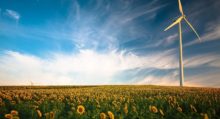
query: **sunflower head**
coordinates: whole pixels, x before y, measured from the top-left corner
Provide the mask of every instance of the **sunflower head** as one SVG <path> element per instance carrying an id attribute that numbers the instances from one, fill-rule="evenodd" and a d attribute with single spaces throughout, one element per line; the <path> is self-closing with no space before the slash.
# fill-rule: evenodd
<path id="1" fill-rule="evenodd" d="M 123 109 L 125 114 L 129 113 L 128 112 L 128 107 L 126 105 Z"/>
<path id="2" fill-rule="evenodd" d="M 77 113 L 81 115 L 85 112 L 85 110 L 84 106 L 80 105 L 77 107 Z"/>
<path id="3" fill-rule="evenodd" d="M 42 115 L 42 114 L 40 110 L 37 110 L 38 117 L 40 117 L 41 119 Z"/>
<path id="4" fill-rule="evenodd" d="M 114 114 L 110 111 L 107 112 L 110 119 L 114 119 Z"/>
<path id="5" fill-rule="evenodd" d="M 155 106 L 149 106 L 149 110 L 154 113 L 157 113 L 158 111 L 157 107 Z"/>
<path id="6" fill-rule="evenodd" d="M 183 108 L 179 107 L 176 109 L 180 112 L 182 112 L 182 109 Z"/>
<path id="7" fill-rule="evenodd" d="M 132 106 L 132 110 L 133 112 L 137 112 L 136 107 L 134 106 Z"/>
<path id="8" fill-rule="evenodd" d="M 11 101 L 11 104 L 14 105 L 17 103 L 15 101 Z"/>
<path id="9" fill-rule="evenodd" d="M 54 119 L 55 117 L 55 113 L 51 111 L 49 114 L 50 115 L 50 119 Z"/>
<path id="10" fill-rule="evenodd" d="M 16 116 L 18 115 L 18 111 L 14 110 L 12 110 L 11 113 L 11 115 Z"/>
<path id="11" fill-rule="evenodd" d="M 204 115 L 204 119 L 209 119 L 208 115 L 205 113 Z"/>
<path id="12" fill-rule="evenodd" d="M 8 119 L 12 119 L 13 115 L 11 114 L 5 114 L 5 118 Z"/>
<path id="13" fill-rule="evenodd" d="M 100 112 L 100 119 L 106 119 L 106 114 L 102 112 L 101 114 Z"/>

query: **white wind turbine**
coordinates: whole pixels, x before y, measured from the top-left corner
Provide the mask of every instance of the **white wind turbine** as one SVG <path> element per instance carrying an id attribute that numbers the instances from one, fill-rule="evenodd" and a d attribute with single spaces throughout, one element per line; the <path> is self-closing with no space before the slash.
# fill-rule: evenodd
<path id="1" fill-rule="evenodd" d="M 179 8 L 179 12 L 180 10 L 181 15 L 178 19 L 164 30 L 165 31 L 166 31 L 176 25 L 179 24 L 179 59 L 180 75 L 180 86 L 183 86 L 184 80 L 184 67 L 183 63 L 182 48 L 182 31 L 181 24 L 182 20 L 185 20 L 186 22 L 196 35 L 199 39 L 200 41 L 200 38 L 198 34 L 191 24 L 187 19 L 183 11 L 181 2 L 182 1 L 178 0 Z"/>

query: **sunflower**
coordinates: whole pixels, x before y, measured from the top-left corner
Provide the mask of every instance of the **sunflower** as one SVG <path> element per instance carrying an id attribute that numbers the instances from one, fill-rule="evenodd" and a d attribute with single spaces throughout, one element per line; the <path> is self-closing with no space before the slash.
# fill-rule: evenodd
<path id="1" fill-rule="evenodd" d="M 128 112 L 128 108 L 127 107 L 123 107 L 125 108 L 123 109 L 125 114 L 129 113 Z"/>
<path id="2" fill-rule="evenodd" d="M 42 114 L 40 110 L 37 110 L 38 117 L 40 117 L 41 119 L 42 115 Z"/>
<path id="3" fill-rule="evenodd" d="M 18 111 L 14 110 L 12 110 L 11 113 L 11 115 L 16 116 L 18 115 Z"/>
<path id="4" fill-rule="evenodd" d="M 51 111 L 49 114 L 50 115 L 50 119 L 54 119 L 55 117 L 55 113 Z"/>
<path id="5" fill-rule="evenodd" d="M 5 114 L 5 118 L 8 119 L 12 119 L 13 117 L 13 115 L 9 114 Z"/>
<path id="6" fill-rule="evenodd" d="M 11 101 L 11 104 L 14 105 L 17 103 L 15 101 Z"/>
<path id="7" fill-rule="evenodd" d="M 129 113 L 128 112 L 128 107 L 126 103 L 125 106 L 123 109 L 125 114 Z"/>
<path id="8" fill-rule="evenodd" d="M 137 112 L 136 107 L 134 106 L 132 106 L 132 110 L 133 112 Z"/>
<path id="9" fill-rule="evenodd" d="M 205 113 L 204 115 L 204 119 L 209 119 L 208 115 Z"/>
<path id="10" fill-rule="evenodd" d="M 85 112 L 85 110 L 84 106 L 80 105 L 77 107 L 77 113 L 81 115 Z"/>
<path id="11" fill-rule="evenodd" d="M 158 111 L 157 107 L 155 106 L 149 106 L 149 110 L 154 113 L 157 113 Z"/>
<path id="12" fill-rule="evenodd" d="M 100 112 L 100 119 L 106 119 L 106 114 L 102 112 L 101 114 Z"/>
<path id="13" fill-rule="evenodd" d="M 134 101 L 134 99 L 130 99 L 130 102 L 133 103 Z"/>
<path id="14" fill-rule="evenodd" d="M 110 119 L 114 119 L 114 114 L 110 111 L 107 112 Z"/>
<path id="15" fill-rule="evenodd" d="M 176 109 L 180 112 L 182 112 L 182 109 L 183 108 L 179 107 Z"/>

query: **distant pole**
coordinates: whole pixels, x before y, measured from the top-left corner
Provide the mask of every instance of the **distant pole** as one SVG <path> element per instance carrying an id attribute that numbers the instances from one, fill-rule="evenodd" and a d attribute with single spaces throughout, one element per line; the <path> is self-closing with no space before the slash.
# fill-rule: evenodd
<path id="1" fill-rule="evenodd" d="M 181 26 L 181 22 L 179 22 L 179 35 L 180 39 L 179 44 L 179 56 L 180 54 L 179 59 L 180 75 L 179 73 L 180 77 L 180 86 L 182 87 L 184 84 L 184 71 L 183 58 L 182 43 L 182 33 Z"/>

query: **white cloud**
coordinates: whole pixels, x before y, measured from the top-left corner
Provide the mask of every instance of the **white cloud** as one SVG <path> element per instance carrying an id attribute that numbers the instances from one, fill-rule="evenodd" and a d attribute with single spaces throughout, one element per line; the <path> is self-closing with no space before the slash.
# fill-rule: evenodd
<path id="1" fill-rule="evenodd" d="M 187 78 L 186 85 L 191 86 L 206 87 L 215 87 L 220 88 L 220 82 L 219 78 L 220 76 L 219 71 L 213 71 L 211 72 L 206 72 L 198 74 L 191 76 L 185 78 Z"/>
<path id="2" fill-rule="evenodd" d="M 195 87 L 215 87 L 219 88 L 220 86 L 220 80 L 218 80 L 220 76 L 220 74 L 218 72 L 214 71 L 215 72 L 206 72 L 189 76 L 187 75 L 185 75 L 185 77 L 184 86 Z M 143 80 L 137 82 L 134 84 L 141 85 L 145 84 L 156 85 L 173 86 L 179 86 L 179 70 L 175 70 L 177 71 L 174 71 L 165 75 L 161 76 L 154 75 L 150 75 L 146 76 Z"/>
<path id="3" fill-rule="evenodd" d="M 160 85 L 173 86 L 177 86 L 179 85 L 178 74 L 178 70 L 174 71 L 168 74 L 162 76 L 150 75 L 146 76 L 143 80 L 136 82 L 136 84 L 141 85 L 145 84 L 154 85 Z"/>
<path id="4" fill-rule="evenodd" d="M 42 58 L 35 56 L 26 54 L 22 54 L 18 52 L 8 51 L 0 56 L 0 85 L 26 85 L 32 82 L 36 85 L 87 85 L 110 84 L 114 84 L 113 80 L 122 80 L 120 79 L 114 79 L 116 74 L 117 75 L 124 71 L 138 69 L 154 69 L 154 71 L 159 70 L 175 70 L 168 74 L 163 76 L 151 73 L 142 80 L 137 78 L 141 76 L 134 77 L 136 79 L 128 79 L 127 83 L 123 81 L 123 84 L 128 84 L 136 80 L 139 80 L 134 84 L 143 84 L 166 85 L 178 85 L 178 60 L 174 52 L 177 50 L 169 50 L 162 53 L 157 53 L 151 54 L 144 56 L 138 56 L 131 53 L 126 54 L 123 52 L 117 52 L 113 51 L 106 53 L 98 53 L 92 50 L 82 50 L 76 54 L 72 54 L 52 53 L 46 57 Z M 203 55 L 193 57 L 187 60 L 186 67 L 197 67 L 207 63 L 211 67 L 219 67 L 220 61 L 217 56 Z"/>
<path id="5" fill-rule="evenodd" d="M 6 8 L 5 14 L 10 17 L 16 20 L 17 21 L 19 21 L 20 17 L 20 14 L 17 12 L 13 10 L 7 9 Z"/>
<path id="6" fill-rule="evenodd" d="M 165 44 L 168 45 L 172 44 L 176 39 L 177 41 L 178 34 L 177 33 L 172 35 L 171 35 L 166 38 L 165 40 Z"/>
<path id="7" fill-rule="evenodd" d="M 153 54 L 146 56 L 138 56 L 131 53 L 126 54 L 123 52 L 118 52 L 112 51 L 104 54 L 98 53 L 92 50 L 80 50 L 80 52 L 76 54 L 70 54 L 54 53 L 45 58 L 41 58 L 36 56 L 26 54 L 22 54 L 18 52 L 9 51 L 5 52 L 5 54 L 0 56 L 0 74 L 1 84 L 27 84 L 31 81 L 37 84 L 42 84 L 46 85 L 51 84 L 97 84 L 109 84 L 113 80 L 112 78 L 119 72 L 137 68 L 149 68 L 166 69 L 174 67 L 173 64 L 173 57 L 164 56 L 173 52 L 169 51 L 163 53 Z"/>
<path id="8" fill-rule="evenodd" d="M 205 41 L 218 40 L 220 39 L 220 25 L 218 24 L 216 24 L 218 25 L 214 24 L 208 27 L 208 33 L 207 33 L 201 38 Z"/>
<path id="9" fill-rule="evenodd" d="M 199 67 L 197 66 L 207 65 L 207 66 L 220 68 L 220 55 L 216 54 L 212 54 L 211 53 L 207 54 L 198 55 L 190 57 L 184 59 L 184 63 L 186 67 L 190 68 Z"/>
<path id="10" fill-rule="evenodd" d="M 72 31 L 72 38 L 73 42 L 77 45 L 79 49 L 83 49 L 87 48 L 92 49 L 97 49 L 104 46 L 106 50 L 113 50 L 118 47 L 119 44 L 128 40 L 134 39 L 138 39 L 140 36 L 145 38 L 149 36 L 148 31 L 142 26 L 138 26 L 135 19 L 144 15 L 149 15 L 144 17 L 146 21 L 150 19 L 154 18 L 155 14 L 162 8 L 166 6 L 166 4 L 160 5 L 156 4 L 158 0 L 154 0 L 146 4 L 142 4 L 138 7 L 133 7 L 133 4 L 136 4 L 135 1 L 131 1 L 124 3 L 126 1 L 115 1 L 109 5 L 109 2 L 102 2 L 98 0 L 94 2 L 94 9 L 93 6 L 88 14 L 87 9 L 80 9 L 80 21 L 75 20 L 78 16 L 77 11 L 78 7 L 74 4 L 71 11 L 69 15 L 69 25 L 72 29 L 77 29 Z M 125 35 L 130 38 L 121 38 L 124 34 Z M 100 19 L 105 21 L 101 21 L 101 23 L 97 23 Z M 103 19 L 103 16 L 107 17 L 107 19 Z M 76 12 L 75 15 L 71 13 Z"/>
<path id="11" fill-rule="evenodd" d="M 93 51 L 89 50 L 83 50 L 78 54 L 72 54 L 68 55 L 60 54 L 54 54 L 45 59 L 40 58 L 35 56 L 10 51 L 6 52 L 6 54 L 1 56 L 0 61 L 0 72 L 1 84 L 15 85 L 16 84 L 20 85 L 23 84 L 27 84 L 31 81 L 37 84 L 50 85 L 57 84 L 55 85 L 70 84 L 108 84 L 114 74 L 119 71 L 137 67 L 141 65 L 141 63 L 136 61 L 137 57 L 131 54 L 126 56 L 122 53 L 110 52 L 106 54 L 99 54 Z"/>
<path id="12" fill-rule="evenodd" d="M 156 2 L 154 1 L 151 3 L 149 4 L 151 5 L 143 6 L 140 8 L 135 9 L 131 11 L 130 12 L 132 13 L 128 13 L 130 14 L 125 16 L 124 15 L 123 20 L 124 18 L 123 23 L 127 23 L 139 17 L 145 15 L 150 14 L 152 14 L 148 16 L 149 19 L 153 19 L 156 15 L 157 11 L 166 6 L 167 6 L 166 4 L 153 7 L 150 7 L 150 9 L 145 9 L 147 8 L 154 3 Z"/>
<path id="13" fill-rule="evenodd" d="M 166 46 L 164 47 L 172 45 L 174 42 L 178 40 L 178 33 L 177 33 L 175 34 L 170 35 L 163 39 L 158 41 L 158 42 L 155 43 L 150 46 L 153 47 Z"/>

